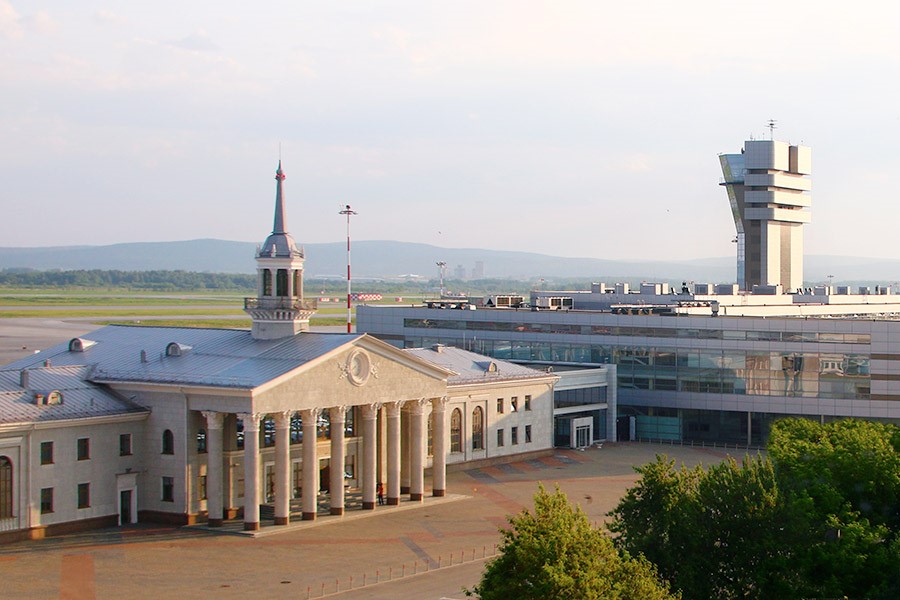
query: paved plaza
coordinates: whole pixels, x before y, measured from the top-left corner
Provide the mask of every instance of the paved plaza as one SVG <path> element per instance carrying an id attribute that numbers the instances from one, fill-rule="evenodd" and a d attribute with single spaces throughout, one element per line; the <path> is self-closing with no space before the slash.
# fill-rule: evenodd
<path id="1" fill-rule="evenodd" d="M 507 516 L 531 507 L 538 481 L 551 488 L 557 484 L 595 522 L 600 523 L 637 478 L 631 466 L 652 461 L 659 452 L 690 465 L 720 462 L 727 454 L 724 450 L 628 443 L 620 443 L 582 451 L 560 450 L 545 458 L 448 474 L 448 498 L 428 499 L 418 506 L 403 502 L 400 507 L 377 507 L 374 512 L 350 511 L 342 517 L 327 517 L 290 527 L 283 532 L 254 538 L 193 528 L 176 528 L 147 524 L 0 546 L 0 579 L 5 597 L 86 599 L 91 598 L 189 598 L 202 597 L 309 598 L 326 597 L 347 600 L 388 598 L 435 599 L 463 598 L 462 588 L 474 586 L 499 539 L 498 528 L 506 523 Z"/>

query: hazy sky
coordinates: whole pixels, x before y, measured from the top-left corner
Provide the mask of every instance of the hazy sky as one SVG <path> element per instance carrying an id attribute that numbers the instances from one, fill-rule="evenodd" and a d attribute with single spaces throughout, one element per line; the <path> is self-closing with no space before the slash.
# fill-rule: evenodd
<path id="1" fill-rule="evenodd" d="M 900 34 L 900 5 L 893 3 L 768 2 L 676 1 L 367 1 L 355 2 L 0 0 L 0 246 L 37 246 L 212 238 L 261 242 L 271 229 L 275 171 L 280 143 L 287 177 L 288 227 L 299 242 L 342 241 L 346 229 L 338 207 L 348 202 L 360 214 L 352 220 L 353 239 L 382 239 L 601 258 L 672 259 L 734 255 L 733 226 L 716 154 L 739 151 L 744 139 L 767 137 L 766 120 L 778 119 L 777 138 L 813 146 L 813 224 L 806 226 L 806 253 L 897 257 L 900 232 Z"/>

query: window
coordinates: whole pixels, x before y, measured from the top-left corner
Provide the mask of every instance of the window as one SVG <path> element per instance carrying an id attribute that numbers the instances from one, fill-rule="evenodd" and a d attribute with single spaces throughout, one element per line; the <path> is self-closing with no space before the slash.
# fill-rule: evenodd
<path id="1" fill-rule="evenodd" d="M 531 425 L 526 425 L 525 428 L 525 443 L 531 443 L 532 439 L 531 429 Z"/>
<path id="2" fill-rule="evenodd" d="M 197 454 L 203 454 L 207 452 L 207 444 L 206 431 L 203 427 L 198 430 L 196 441 L 197 441 Z"/>
<path id="3" fill-rule="evenodd" d="M 13 468 L 11 460 L 5 456 L 0 456 L 0 519 L 9 518 L 13 517 L 13 500 L 14 496 L 13 483 Z"/>
<path id="4" fill-rule="evenodd" d="M 53 504 L 53 488 L 42 488 L 41 491 L 41 514 L 54 513 Z"/>
<path id="5" fill-rule="evenodd" d="M 79 509 L 90 508 L 90 483 L 79 483 L 77 486 L 77 505 Z"/>
<path id="6" fill-rule="evenodd" d="M 207 476 L 204 475 L 199 477 L 198 486 L 199 500 L 207 500 Z"/>
<path id="7" fill-rule="evenodd" d="M 174 436 L 171 430 L 167 429 L 162 433 L 162 446 L 161 453 L 163 454 L 170 455 L 174 454 Z"/>
<path id="8" fill-rule="evenodd" d="M 48 441 L 46 442 L 41 442 L 40 447 L 40 465 L 54 464 L 53 449 L 53 441 Z"/>
<path id="9" fill-rule="evenodd" d="M 161 500 L 165 502 L 174 502 L 174 478 L 170 477 L 164 476 L 161 481 L 162 489 Z"/>
<path id="10" fill-rule="evenodd" d="M 427 435 L 426 452 L 426 456 L 433 456 L 434 453 L 433 448 L 433 420 L 434 416 L 432 413 L 432 418 L 427 418 Z"/>
<path id="11" fill-rule="evenodd" d="M 512 397 L 511 400 L 511 412 L 517 412 L 518 410 L 518 397 Z"/>
<path id="12" fill-rule="evenodd" d="M 455 408 L 451 414 L 450 439 L 451 453 L 457 453 L 462 452 L 462 432 L 461 411 L 459 408 Z"/>
<path id="13" fill-rule="evenodd" d="M 120 456 L 128 456 L 132 455 L 132 437 L 130 433 L 120 434 L 119 439 L 119 452 Z"/>
<path id="14" fill-rule="evenodd" d="M 270 269 L 262 269 L 262 294 L 265 296 L 272 296 L 272 275 Z"/>
<path id="15" fill-rule="evenodd" d="M 90 459 L 90 438 L 78 438 L 77 441 L 77 460 L 81 461 Z"/>
<path id="16" fill-rule="evenodd" d="M 518 443 L 518 427 L 512 427 L 511 430 L 511 444 L 513 445 L 517 445 Z"/>
<path id="17" fill-rule="evenodd" d="M 531 395 L 525 395 L 524 400 L 524 410 L 527 411 L 531 411 L 531 399 L 532 399 Z"/>
<path id="18" fill-rule="evenodd" d="M 504 399 L 502 398 L 498 398 L 497 401 L 497 407 L 496 411 L 499 415 L 504 413 Z"/>
<path id="19" fill-rule="evenodd" d="M 498 429 L 497 432 L 497 446 L 499 447 L 503 447 L 504 445 L 504 430 L 502 429 Z"/>
<path id="20" fill-rule="evenodd" d="M 472 450 L 484 450 L 484 414 L 483 410 L 480 406 L 473 409 L 472 420 Z"/>

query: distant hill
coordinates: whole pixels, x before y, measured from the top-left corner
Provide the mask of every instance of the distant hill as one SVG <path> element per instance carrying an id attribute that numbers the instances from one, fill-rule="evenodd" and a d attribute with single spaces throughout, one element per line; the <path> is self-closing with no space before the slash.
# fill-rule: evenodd
<path id="1" fill-rule="evenodd" d="M 389 241 L 358 241 L 353 244 L 353 274 L 359 278 L 391 278 L 412 274 L 431 279 L 437 276 L 436 261 L 447 262 L 447 278 L 452 279 L 459 264 L 470 277 L 476 261 L 484 262 L 484 278 L 555 279 L 576 278 L 610 282 L 617 280 L 649 280 L 715 282 L 729 282 L 735 279 L 734 259 L 729 257 L 676 261 L 630 261 L 587 258 L 566 258 L 533 253 L 467 248 L 443 248 L 431 245 Z M 97 246 L 79 246 L 32 248 L 0 248 L 0 269 L 70 270 L 77 269 L 153 270 L 176 270 L 229 273 L 252 273 L 255 268 L 254 256 L 256 245 L 252 243 L 207 239 L 172 242 L 142 242 Z M 900 280 L 900 260 L 829 256 L 808 256 L 804 262 L 808 281 L 825 281 L 827 275 L 833 274 L 835 283 L 845 281 L 874 281 L 888 283 Z M 343 277 L 346 270 L 346 248 L 343 242 L 305 245 L 307 277 Z"/>

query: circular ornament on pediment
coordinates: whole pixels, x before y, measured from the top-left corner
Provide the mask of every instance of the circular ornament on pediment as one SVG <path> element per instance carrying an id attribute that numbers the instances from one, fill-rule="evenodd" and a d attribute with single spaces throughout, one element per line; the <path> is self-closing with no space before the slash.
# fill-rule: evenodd
<path id="1" fill-rule="evenodd" d="M 358 386 L 362 386 L 368 381 L 372 367 L 370 358 L 366 352 L 360 349 L 355 349 L 347 356 L 346 369 L 347 377 L 351 383 Z"/>

